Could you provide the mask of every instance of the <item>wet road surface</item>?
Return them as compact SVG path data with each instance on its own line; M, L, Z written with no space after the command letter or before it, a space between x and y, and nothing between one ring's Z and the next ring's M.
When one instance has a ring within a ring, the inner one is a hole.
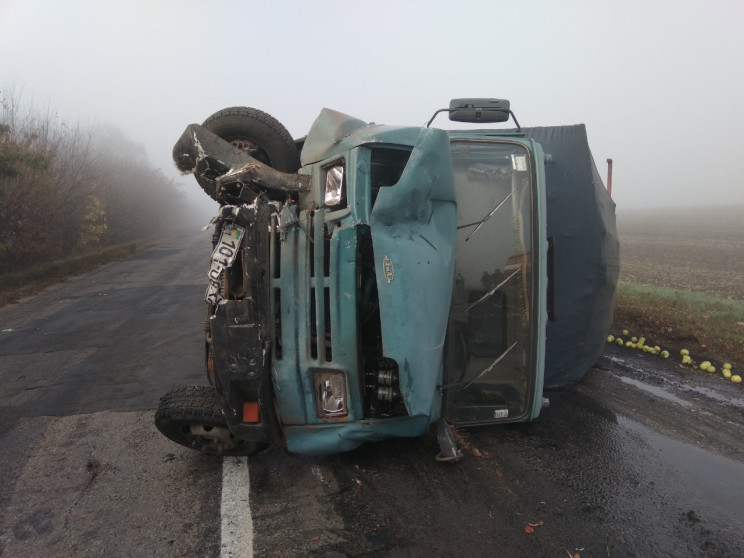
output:
M206 556L219 554L219 516L221 464L167 442L154 428L151 416L161 394L172 386L203 380L200 365L203 354L203 266L194 266L194 260L201 261L210 241L208 233L169 240L159 247L53 286L36 296L0 309L0 475L0 553L3 557L94 556Z
M595 368L574 388L546 393L552 403L534 424L473 429L460 433L465 458L457 464L435 462L438 449L434 432L422 438L369 444L347 454L322 457L295 456L277 447L249 459L253 544L244 555L266 556L603 556L744 556L741 524L744 513L744 390L728 382L678 369L677 365L611 347ZM204 264L209 250L209 233L173 239L157 248L51 288L26 301L0 309L0 434L4 448L0 456L0 556L220 556L221 518L222 462L173 445L153 429L152 413L161 394L176 385L202 382Z
M332 549L353 556L574 556L744 556L741 520L744 515L744 466L741 459L741 415L733 430L706 445L730 448L739 454L732 458L664 435L643 424L647 407L666 407L652 410L654 415L667 415L672 427L683 427L709 408L721 407L721 401L693 399L683 406L626 383L626 378L639 382L631 370L605 359L600 363L613 369L594 369L576 389L550 392L551 403L537 422L527 425L475 429L463 433L467 457L458 464L436 463L436 436L370 445L343 456L304 459L278 450L251 463L252 497L257 555L301 556ZM288 518L295 528L291 534L279 531L279 523ZM276 502L275 493L294 496ZM612 396L617 391L624 391L622 399ZM739 444L727 445L738 436Z

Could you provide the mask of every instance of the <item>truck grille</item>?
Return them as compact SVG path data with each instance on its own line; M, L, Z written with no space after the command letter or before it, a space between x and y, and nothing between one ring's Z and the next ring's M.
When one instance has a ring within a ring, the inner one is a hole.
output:
M312 359L317 360L332 361L332 342L330 314L330 292L329 281L330 259L330 234L326 234L326 226L324 220L324 210L321 209L313 213L308 213L308 239L312 237L312 241L308 243L308 254L310 265L309 281L310 289L310 314L309 325L310 355Z
M400 394L397 362L383 356L381 325L372 240L369 226L341 227L326 223L326 209L297 211L296 206L285 206L277 222L271 224L270 260L273 356L278 374L276 381L280 389L286 389L290 401L294 389L297 396L303 398L316 393L313 382L318 373L343 373L346 380L348 414L336 417L325 417L321 420L357 420L363 418L382 418L408 414ZM298 417L299 408L285 402L285 420L303 423L305 419Z
M270 266L272 275L271 304L273 311L273 330L272 334L274 357L277 361L283 359L282 340L282 302L284 297L292 300L297 292L296 306L292 313L297 319L299 338L305 340L305 353L310 360L318 362L331 362L333 358L330 307L330 236L324 221L324 209L313 211L301 211L299 218L283 222L286 218L284 211L279 224L271 222L271 237ZM296 272L292 278L282 276L282 272L287 275L291 269ZM282 292L291 288L294 292Z

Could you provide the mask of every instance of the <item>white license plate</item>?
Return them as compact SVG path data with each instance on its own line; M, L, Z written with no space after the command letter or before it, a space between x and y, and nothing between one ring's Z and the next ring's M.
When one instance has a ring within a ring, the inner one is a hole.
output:
M206 294L206 301L211 304L218 304L223 298L220 293L222 275L225 270L231 267L235 260L244 234L244 229L234 225L225 225L222 230L220 239L215 248L212 255L208 277L209 282Z

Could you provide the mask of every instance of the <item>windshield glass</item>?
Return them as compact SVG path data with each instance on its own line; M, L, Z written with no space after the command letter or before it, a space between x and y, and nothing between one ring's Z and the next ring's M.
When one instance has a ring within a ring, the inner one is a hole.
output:
M533 277L532 272L532 168L529 151L521 144L499 141L452 140L451 144L458 209L458 229L454 289L449 323L445 372L446 416L453 423L481 423L518 418L528 412L532 388Z

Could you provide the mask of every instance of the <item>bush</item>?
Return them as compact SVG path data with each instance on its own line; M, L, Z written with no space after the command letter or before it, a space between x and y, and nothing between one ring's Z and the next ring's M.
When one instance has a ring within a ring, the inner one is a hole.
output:
M0 273L14 272L44 261L64 258L79 252L157 235L177 225L184 205L177 185L147 161L142 147L130 141L114 127L103 127L87 130L69 126L49 111L42 113L31 108L23 110L17 97L0 92Z

